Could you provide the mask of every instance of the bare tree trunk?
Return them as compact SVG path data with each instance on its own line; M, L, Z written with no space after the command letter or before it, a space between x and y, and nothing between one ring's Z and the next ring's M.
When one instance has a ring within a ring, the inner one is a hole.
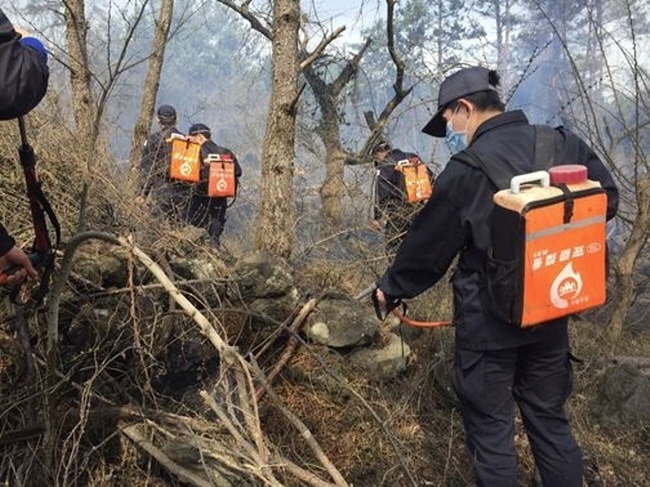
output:
M339 129L337 123L332 123L332 119L322 120L330 122L321 126L320 132L321 138L325 146L325 178L319 190L322 204L321 207L321 217L325 226L330 227L335 227L341 223L342 215L342 197L344 193L344 167L346 156L342 149Z
M129 166L132 173L137 167L138 162L142 157L144 148L143 143L148 134L154 111L154 107L159 85L164 58L164 55L173 15L174 0L162 0L158 19L156 23L151 56L149 61L148 70L145 79L141 101L140 112L132 137L129 161Z
M273 87L265 136L263 141L261 202L258 214L255 242L256 248L281 257L289 257L293 244L294 207L293 184L294 169L296 109L299 93L297 80L300 68L298 54L298 35L300 20L300 7L299 0L274 0L273 12Z
M65 3L66 41L68 46L70 76L72 91L72 105L78 138L83 154L88 154L88 148L94 146L93 128L95 124L95 108L91 85L91 72L89 66L87 48L87 39L88 25L86 21L84 0L70 0Z
M648 238L650 230L650 177L646 176L637 183L638 208L635 220L631 228L631 233L622 253L618 259L615 266L617 289L617 297L609 323L610 337L609 342L613 353L620 340L626 316L634 300L635 288L633 279L639 256Z
M85 227L88 194L90 186L92 166L92 155L96 146L99 130L99 122L91 85L91 72L88 59L87 42L88 23L86 22L84 0L69 0L65 5L66 40L68 49L70 78L72 91L72 107L75 120L77 140L79 141L79 159L85 162L86 171L83 182L83 186L78 223L78 230L82 231Z

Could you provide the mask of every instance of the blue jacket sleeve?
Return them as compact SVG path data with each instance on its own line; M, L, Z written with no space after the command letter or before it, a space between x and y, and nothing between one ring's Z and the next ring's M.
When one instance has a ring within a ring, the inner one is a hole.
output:
M39 103L46 93L49 75L46 58L46 52L39 40L28 38L21 39L4 13L0 9L0 120L7 120L21 116L29 112Z

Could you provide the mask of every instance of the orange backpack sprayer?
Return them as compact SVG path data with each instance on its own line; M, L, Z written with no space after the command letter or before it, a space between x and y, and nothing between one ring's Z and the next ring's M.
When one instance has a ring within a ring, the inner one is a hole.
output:
M170 170L169 174L171 179L192 182L198 182L200 179L200 169L201 165L200 156L200 144L190 141L187 137L177 134L172 134L170 139L171 143L171 149Z
M236 188L235 165L232 155L226 153L224 154L210 154L206 160L209 164L208 196L213 197L235 197L236 193Z
M492 240L486 268L488 303L493 313L508 323L524 328L530 327L603 304L605 300L606 276L606 217L607 195L598 182L587 180L587 167L578 165L554 165L556 134L550 127L535 126L536 133L534 169L532 173L514 176L508 173L496 162L482 161L468 150L454 157L485 172L489 179L500 189L494 196L494 208L490 225Z
M513 177L510 189L499 191L494 196L495 206L492 225L493 239L493 255L488 264L488 290L501 317L509 322L525 328L601 305L605 302L606 280L605 232L607 195L598 182L588 180L586 166L568 165Z
M432 185L426 165L416 156L412 156L407 159L396 162L395 170L402 174L403 182L403 189L405 200L411 203L417 203L429 199L432 194Z

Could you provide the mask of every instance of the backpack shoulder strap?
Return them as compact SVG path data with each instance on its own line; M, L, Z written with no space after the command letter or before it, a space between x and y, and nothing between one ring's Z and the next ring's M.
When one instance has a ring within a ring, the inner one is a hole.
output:
M535 133L535 143L534 154L533 171L543 170L547 170L555 164L555 148L557 139L556 137L557 133L556 130L548 126L542 125L534 125Z

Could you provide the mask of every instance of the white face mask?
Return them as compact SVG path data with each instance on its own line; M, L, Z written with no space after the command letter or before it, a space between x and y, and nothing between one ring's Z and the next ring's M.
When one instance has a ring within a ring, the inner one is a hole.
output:
M469 124L470 119L468 118L466 125L463 131L458 132L454 131L453 126L452 119L456 114L459 108L457 108L452 115L448 121L446 127L446 132L445 139L449 149L452 154L455 154L463 150L467 147L468 143L467 136L467 131Z

